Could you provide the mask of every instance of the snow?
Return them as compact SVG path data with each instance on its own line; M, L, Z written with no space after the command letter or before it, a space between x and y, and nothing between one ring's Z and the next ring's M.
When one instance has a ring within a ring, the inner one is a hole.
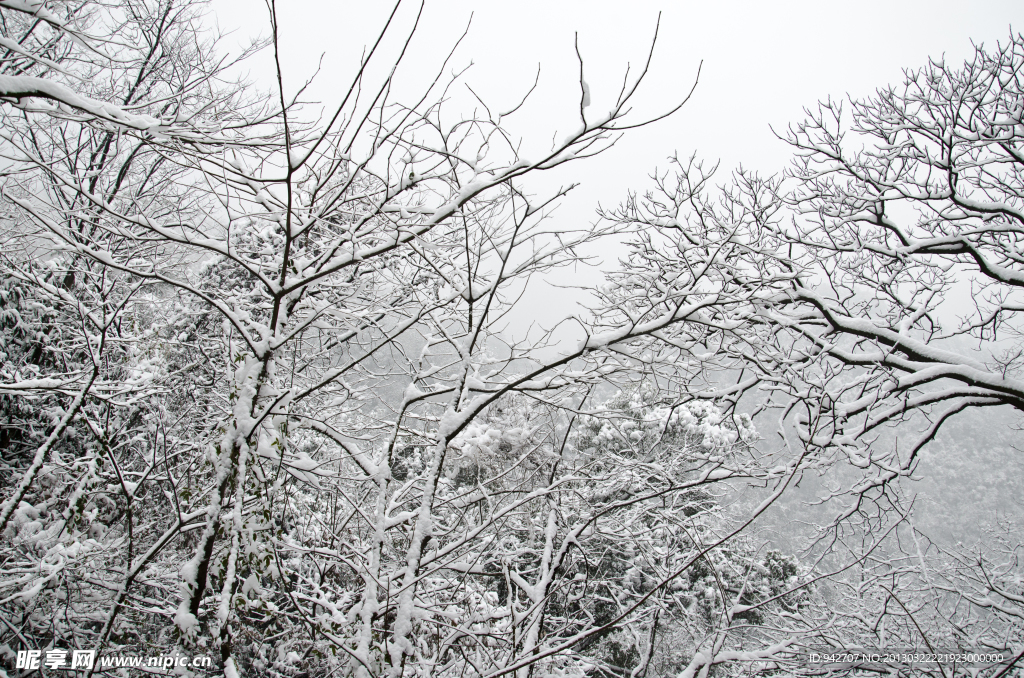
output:
M29 14L44 20L53 25L63 27L64 25L61 19L46 7L44 0L0 0L0 7L22 12Z
M308 157L309 153L307 150L299 148L293 148L289 150L289 167L294 170L301 167Z
M411 382L406 388L403 397L404 402L408 403L420 399L426 394L415 386L415 382Z
M689 665L679 674L677 678L692 678L705 666L729 662L749 662L769 660L775 658L788 651L796 639L790 638L758 651L719 651L712 654L705 651L699 651L693 657Z
M502 328L467 316L466 306L500 289L492 268L517 239L542 267L556 249L557 228L527 223L516 237L499 201L533 168L525 159L504 165L463 138L458 152L430 161L429 124L414 128L425 174L389 174L387 161L353 166L326 143L315 158L300 149L254 143L224 160L241 175L203 170L221 161L196 150L194 178L211 184L209 195L190 182L187 209L163 193L133 201L85 191L74 182L107 175L92 169L63 186L84 203L84 216L101 210L118 247L69 233L65 222L82 215L50 205L45 190L9 199L62 243L47 277L84 258L111 280L116 299L123 281L145 280L124 311L52 284L26 281L55 307L48 321L71 337L59 361L100 349L103 323L116 323L118 343L98 360L104 381L76 407L54 391L81 387L81 369L6 371L0 391L33 412L26 429L59 430L34 456L3 505L11 582L3 595L42 618L58 594L73 598L84 589L54 583L87 581L96 600L68 600L62 611L95 626L132 595L108 630L144 614L172 616L184 644L218 642L220 631L260 634L250 620L268 614L286 630L274 639L278 660L304 672L309 644L296 644L300 631L320 649L338 650L335 673L372 676L416 666L437 672L427 655L445 634L471 654L473 634L486 639L486 666L504 670L522 658L539 659L537 674L581 675L583 637L564 639L542 624L550 600L580 601L582 625L590 594L639 604L616 624L640 630L667 586L729 609L718 587L686 577L658 582L649 563L681 563L690 549L679 526L692 524L703 537L729 532L716 502L734 478L757 479L781 491L802 469L839 461L879 472L844 489L865 492L904 469L848 431L812 429L795 413L777 424L786 442L795 421L798 439L827 448L804 456L775 451L775 440L758 441L754 419L731 408L755 405L763 384L779 408L814 399L831 360L889 361L903 371L878 387L873 366L858 369L862 381L835 379L827 387L850 394L836 413L896 419L899 409L1022 389L1017 375L913 336L911 316L896 333L882 320L834 312L839 331L879 340L851 358L840 341L821 357L785 354L782 365L807 370L789 383L786 369L733 381L749 352L765 350L775 371L771 330L824 329L817 311L790 317L819 302L828 314L835 300L789 284L747 297L682 284L690 255L708 244L668 202L643 232L682 238L677 249L656 243L600 288L606 303L578 345L502 344ZM56 101L60 117L94 117L102 128L172 135L188 130L78 95L45 79L4 76L0 95ZM700 645L686 656L691 676L723 661L761 661L789 645L757 651ZM542 161L542 169L572 159L605 130L587 123ZM722 578L747 547L742 538L704 554ZM623 557L622 575L602 580L602 570L576 566L607 551ZM707 255L704 273L746 275L747 262ZM413 160L411 138L399 134L370 149ZM891 395L944 378L972 385L914 390L902 400ZM129 542L120 512L129 504L140 528ZM498 579L511 581L519 598L498 604ZM477 248L467 253L454 235L468 222ZM0 0L2 7L45 12L41 2ZM620 387L628 392L612 404L594 404L601 394ZM591 106L591 86L581 78L583 110ZM290 188L280 176L283 158L293 170ZM299 197L285 213L286 187ZM287 261L282 243L298 233ZM995 277L1015 281L1007 263ZM191 212L201 225L176 223ZM229 657L225 676L239 670ZM260 671L276 661L264 654Z
M40 378L36 379L28 379L4 384L0 382L0 392L8 392L12 393L20 391L37 390L50 390L65 387L74 383L58 379L52 378Z
M31 76L0 75L0 97L19 99L30 97L49 99L69 107L89 114L99 119L141 131L146 131L162 129L163 123L151 116L139 114L130 114L117 107L82 96L65 86L47 79Z
M468 302L472 302L485 296L491 291L491 285L490 283L474 281L471 285L465 286L459 294L462 298Z
M187 597L179 606L173 618L174 623L184 637L194 637L198 630L199 624L198 619L188 610Z

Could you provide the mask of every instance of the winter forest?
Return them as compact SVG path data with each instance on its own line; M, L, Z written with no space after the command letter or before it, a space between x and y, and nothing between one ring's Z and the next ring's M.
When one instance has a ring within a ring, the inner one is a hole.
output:
M640 103L658 52L658 29L606 104L592 104L585 51L575 50L574 127L525 148L511 129L535 91L527 87L507 110L475 94L455 42L439 71L407 99L395 84L413 58L423 5L398 2L376 35L355 36L366 49L318 109L280 73L279 6L268 0L264 36L245 49L227 50L199 0L0 0L0 678L36 675L517 678L628 678L758 676L1014 676L1024 673L1024 581L1019 464L1024 388L1024 34L976 46L969 58L908 64L902 81L864 96L805 103L805 116L776 131L792 158L773 173L719 169L714 162L681 153L581 222L555 211L574 185L540 192L533 183L627 144L638 128L669 126L701 82L678 80L673 105L653 111ZM1016 508L963 534L950 527L981 504ZM277 70L256 81L242 75L249 60L266 56ZM204 657L203 663L125 664L125 657ZM918 499L921 478L937 483L944 505ZM559 314L559 323L530 322L538 304ZM588 267L598 284L573 282Z

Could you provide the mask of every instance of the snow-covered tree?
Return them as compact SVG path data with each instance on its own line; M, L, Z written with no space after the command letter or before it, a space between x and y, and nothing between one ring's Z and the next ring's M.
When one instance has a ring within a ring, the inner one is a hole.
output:
M1 365L0 639L8 646L96 648L99 652L214 652L224 674L396 676L699 675L802 670L798 655L815 642L839 646L873 639L868 616L893 617L890 635L913 644L912 613L896 613L882 585L899 580L920 610L930 592L963 593L971 614L933 604L931 634L948 634L954 626L1016 631L1019 588L1011 543L976 568L955 552L941 577L887 546L905 520L891 483L913 469L915 451L871 449L872 432L936 405L1016 405L1013 347L993 333L1015 332L1018 212L1019 38L994 55L981 50L966 74L938 64L910 76L907 90L855 105L853 134L883 141L851 154L823 114L792 132L802 158L789 177L765 180L741 171L722 191L711 186L712 172L691 160L593 225L566 226L550 212L568 188L539 197L524 188L529 177L599 154L638 121L630 108L648 68L629 76L610 109L597 113L580 70L578 120L545 151L524 158L506 130L513 111L452 115L454 78L425 81L413 105L393 100L396 68L373 80L384 29L324 119L306 120L281 71L270 101L229 80L189 2L30 3L0 0L6 52L0 144L6 164L0 317ZM592 295L592 315L574 318L578 342L551 334L510 338L506 319L537 279L582 263L588 247L606 238L627 245L621 264ZM803 474L840 468L825 500L839 502L809 554L817 569L759 543L752 526ZM940 301L970 269L987 282L976 314L951 330ZM993 349L969 361L948 346L959 335L972 335ZM270 2L270 49L279 47L276 6ZM949 414L930 419L918 448ZM986 603L1008 621L986 625ZM410 47L411 33L399 41L398 68Z
M598 327L576 346L554 353L547 338L518 344L504 338L502 320L532 278L580 262L579 248L619 230L615 223L572 230L552 223L547 210L565 191L538 199L522 190L523 177L587 157L613 143L615 131L644 122L626 116L647 68L629 79L610 110L596 114L583 99L577 129L536 158L522 158L502 128L506 113L450 120L442 115L445 81L427 83L420 103L405 107L388 98L393 74L371 87L364 61L332 115L317 124L299 123L281 84L277 113L262 121L258 110L234 111L253 131L237 144L184 144L168 134L139 135L60 115L43 133L12 118L5 128L5 151L20 170L5 187L25 261L61 261L75 281L93 277L124 290L115 321L129 388L121 399L91 394L98 414L66 409L65 418L83 423L89 451L69 465L40 446L35 454L46 473L23 473L7 503L14 518L8 543L19 559L32 552L46 576L10 576L4 605L22 605L35 642L94 647L102 652L156 646L216 649L228 676L246 667L286 673L303 660L359 675L463 673L475 665L461 646L472 626L502 623L510 643L481 655L477 673L527 671L536 661L569 662L574 644L633 617L637 604L589 622L562 616L560 634L551 632L550 596L567 586L559 571L584 525L559 533L555 496L568 481L551 474L558 424L541 425L522 414L513 427L484 428L485 416L501 403L533 398L554 423L604 375L622 368L592 355L648 332L646 327ZM151 7L137 21L172 57L140 72L158 92L207 62L184 24L154 22ZM705 452L689 460L688 475L651 480L658 495L752 473ZM482 564L487 584L507 576L504 605L468 583ZM199 88L199 109L215 123L226 94ZM523 546L495 544L506 523ZM726 444L729 432L715 424L708 445ZM54 512L42 476L58 478ZM533 562L521 550L538 548L547 555ZM73 296L85 314L96 303ZM77 133L72 154L61 144Z
M1014 595L1014 551L996 543L981 547L1006 553L998 567L989 555L970 557L955 549L937 572L886 546L907 516L899 484L919 467L920 453L949 418L970 409L1001 406L1021 411L1021 244L1024 185L1021 180L1022 36L1016 35L995 49L980 47L962 68L939 61L907 74L905 83L864 100L823 103L788 134L797 156L791 171L768 180L740 170L720 188L711 184L711 172L697 162L674 161L674 171L655 176L655 189L604 215L607 219L638 231L620 272L600 294L610 326L625 320L651 329L629 354L635 366L683 403L714 396L751 413L762 431L774 429L796 475L821 474L820 511L817 558L837 569L872 568L864 580L845 587L833 605L857 625L837 624L831 646L876 642L861 621L897 615L901 631L890 636L910 646L926 647L929 637L964 643L955 627L983 628L985 619L1018 651L1019 629L1001 591ZM689 315L687 323L658 324L679 308ZM885 575L890 589L905 589L907 609L896 615L900 593L885 593ZM978 595L978 583L994 572L990 596ZM932 600L944 575L942 600Z
M1024 227L1021 136L1023 38L1017 35L994 49L980 47L962 68L939 61L907 74L906 82L862 101L823 103L788 134L797 158L787 174L766 180L742 171L720 190L709 185L709 173L696 163L678 163L675 177L659 175L656 191L606 216L641 230L606 307L616 320L625 312L645 323L669 301L701 309L704 322L680 324L675 332L652 333L647 346L650 370L682 385L694 397L712 392L780 413L778 432L810 451L805 464L847 464L864 472L854 481L856 504L868 496L883 502L887 483L913 472L920 452L949 418L967 409L1001 406L1024 409L1021 375L1021 239ZM881 431L899 425L899 445L870 445ZM703 358L671 359L686 354L697 339L707 348ZM728 384L723 369L735 376Z
M225 82L225 74L237 60L224 57L216 62L209 50L213 43L197 23L202 15L200 2L170 0L121 0L107 4L93 0L3 0L0 4L0 109L6 118L22 114L31 122L47 117L80 123L142 139L190 145L220 144L238 140L244 130L247 143L260 143L252 134L252 116L236 115L238 89ZM211 108L218 111L218 116L210 117Z
M915 467L917 453L949 418L966 409L1005 406L1024 411L1024 382L1021 378L1021 290L1024 280L1021 244L1024 233L1024 194L1022 136L1024 37L1012 34L1009 41L994 48L978 47L972 59L962 66L937 61L907 74L906 82L863 100L823 103L788 134L798 158L791 173L794 189L785 198L799 216L778 230L782 243L801 253L801 275L792 288L790 301L772 307L772 320L808 347L798 359L799 368L820 374L817 396L829 403L835 426L817 434L839 442L869 439L880 427L905 421L922 429L902 445L899 454L859 456L859 463L876 467L884 478L902 474ZM910 423L914 412L925 415Z
M7 647L87 647L97 619L115 618L135 580L178 532L161 483L194 465L200 450L180 424L190 395L195 406L196 382L207 382L202 332L189 332L201 323L180 304L174 311L172 294L144 279L132 278L56 243L16 206L27 198L47 208L38 216L75 242L121 251L130 241L99 226L102 210L81 200L83 189L111 206L132 211L143 205L184 212L189 206L175 191L175 178L184 170L165 159L183 141L178 132L200 125L229 128L251 110L237 85L218 83L225 63L214 62L209 39L196 31L197 4L124 2L107 6L95 4L4 3L3 32L17 38L13 47L5 42L5 83L47 79L48 88L64 97L70 82L90 106L106 101L100 114L66 100L56 108L19 95L2 113L1 149L5 161L2 272L2 403L3 497L0 501L0 529L4 532L3 617L19 623ZM144 638L151 625L119 625L103 631L126 643ZM168 115L180 118L163 133L133 123ZM118 34L97 49L96 35ZM158 455L164 455L164 477L157 468ZM154 586L160 578L148 571Z

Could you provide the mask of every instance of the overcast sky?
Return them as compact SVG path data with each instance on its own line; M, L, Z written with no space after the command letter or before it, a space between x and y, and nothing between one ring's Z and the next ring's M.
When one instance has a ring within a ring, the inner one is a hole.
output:
M417 83L433 73L473 15L470 31L451 63L460 67L475 62L465 78L487 103L502 107L524 93L541 65L541 86L513 128L521 135L548 143L556 130L564 134L578 124L571 113L579 98L573 39L577 32L596 106L618 89L626 64L643 62L660 10L661 28L652 70L637 112L656 113L670 106L688 91L703 60L700 82L689 104L672 118L631 134L605 156L574 168L566 177L585 182L569 206L574 210L599 200L615 203L627 188L642 188L646 176L675 151L773 173L787 161L787 148L771 133L802 117L801 110L822 98L869 94L874 88L901 81L903 68L921 66L930 55L961 63L972 51L971 40L989 45L1008 38L1012 26L1024 31L1024 3L1018 0L822 2L570 2L558 1L472 2L429 0L405 70L406 83ZM384 2L331 2L327 0L281 0L279 9L286 87L297 87L314 72L322 53L325 60L310 95L328 101L351 74L364 45L372 41L392 6ZM235 31L227 44L236 44L247 36L269 33L264 0L215 0L212 7L222 29ZM253 63L252 74L267 84L269 61ZM405 30L419 5L408 1L399 28Z
M403 69L396 99L407 101L431 80L472 17L469 33L449 64L458 69L474 63L463 78L486 102L500 110L515 102L529 89L541 65L540 84L531 101L511 123L511 132L524 138L525 146L549 146L554 133L560 137L578 127L579 85L573 35L577 34L596 110L607 110L607 102L619 89L627 62L638 68L645 59L661 11L660 32L650 73L636 107L637 115L657 114L674 106L691 89L702 61L700 80L689 103L671 118L629 133L611 151L543 178L551 184L582 182L555 215L568 226L591 221L597 202L614 207L629 189L642 190L649 185L648 175L674 152L722 162L723 169L740 165L774 174L786 164L789 150L773 133L802 118L802 109L828 97L867 96L876 88L903 81L903 68L916 68L944 55L949 64L961 63L973 53L972 41L990 46L1009 37L1012 26L1024 31L1024 3L1019 0L810 2L564 2L560 0L487 2L429 0ZM306 98L330 103L336 101L352 76L364 45L371 44L391 10L391 3L365 1L279 0L280 41L286 91L295 91L323 64ZM263 0L212 0L214 16L221 29L234 31L224 45L237 45L252 36L269 34L268 10ZM267 51L249 65L251 77L267 88L273 84L272 52ZM406 34L420 5L407 1L393 32L396 39ZM392 41L379 64L387 67L398 43Z

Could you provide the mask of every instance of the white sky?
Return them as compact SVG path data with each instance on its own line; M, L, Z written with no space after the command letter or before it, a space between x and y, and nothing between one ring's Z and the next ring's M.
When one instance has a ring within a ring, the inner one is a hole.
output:
M466 79L487 103L503 107L525 93L541 63L541 83L532 106L522 112L514 131L548 144L556 130L564 134L578 125L571 112L579 97L573 37L577 31L596 108L618 88L627 61L639 66L645 56L658 14L662 10L661 31L641 111L653 113L666 109L689 89L702 59L704 66L699 84L689 104L672 118L626 136L612 153L576 166L565 178L584 181L571 204L616 203L627 188L642 188L649 173L674 151L723 161L723 167L743 165L770 173L784 165L788 150L772 133L801 118L801 110L822 98L869 94L874 88L901 81L901 68L922 66L930 55L961 63L972 51L971 41L993 44L1008 37L1012 25L1024 31L1024 2L1009 0L893 0L849 2L622 2L530 0L480 2L429 0L405 69L407 83L433 73L473 14L471 31L451 63L459 67L475 62ZM311 91L312 98L331 99L338 86L350 78L362 47L372 41L391 8L391 2L307 0L278 0L286 87L293 90L314 72L321 53L325 63ZM270 33L264 0L213 0L213 12L222 29L235 31L226 44L237 44L246 36ZM269 53L251 66L255 79L269 85ZM400 11L406 28L418 5L410 1Z
M480 2L429 0L406 62L397 99L405 100L430 80L472 16L471 30L450 64L458 68L475 63L464 78L489 105L504 110L526 93L541 65L540 87L510 126L513 133L546 148L556 131L560 137L578 127L578 66L572 42L577 31L596 110L607 110L603 101L617 93L627 63L643 64L660 10L661 29L651 72L637 106L637 114L656 114L672 107L689 90L702 60L701 79L690 102L671 118L628 134L605 155L570 166L543 179L552 184L582 182L557 212L557 218L575 226L592 221L596 203L615 207L630 189L643 191L649 184L648 175L674 152L722 161L723 169L742 165L769 174L782 169L790 154L773 133L802 118L802 108L827 97L866 96L878 87L901 82L903 67L918 68L931 56L957 65L973 52L971 41L992 45L1009 37L1011 25L1024 30L1024 2L1009 0L875 0L856 2L633 2L530 0ZM335 102L351 78L363 47L371 43L391 10L392 2L331 2L327 0L278 0L285 88L292 92L314 73L322 53L324 63L306 99ZM222 30L235 30L224 45L236 45L252 36L270 34L264 0L212 0L212 10ZM273 84L272 52L266 51L249 66L252 78L267 88ZM419 6L414 1L401 8L395 37L405 34ZM380 66L390 65L386 51ZM547 186L530 187L547 194Z

